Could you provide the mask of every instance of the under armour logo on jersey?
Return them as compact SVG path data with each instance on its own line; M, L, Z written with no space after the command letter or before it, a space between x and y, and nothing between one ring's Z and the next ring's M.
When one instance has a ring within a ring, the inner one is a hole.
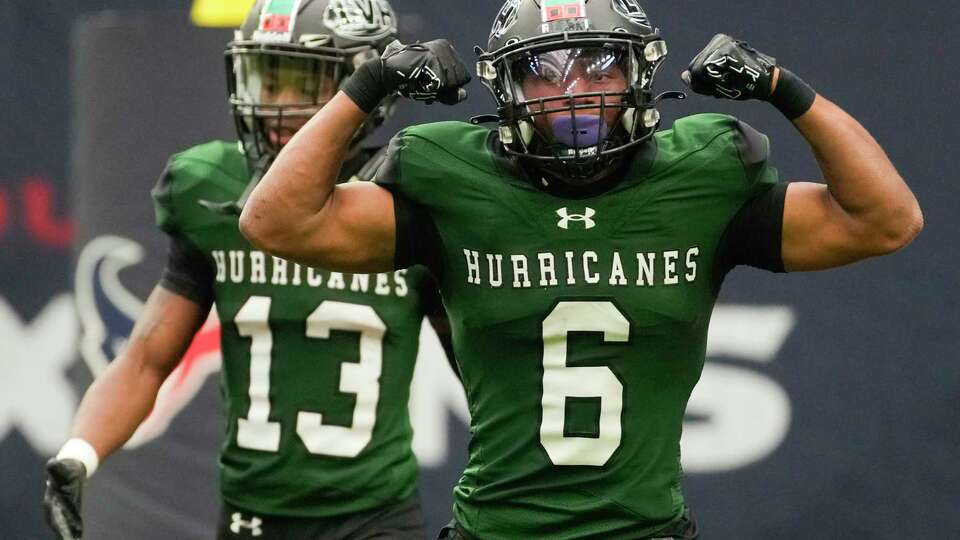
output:
M590 229L596 226L596 222L592 218L596 215L596 211L590 207L586 207L583 214L570 214L565 206L564 207L556 210L556 214L561 218L557 225L560 228L565 229L569 229L569 224L571 221L578 222L583 222L585 229Z
M248 529L252 537L260 537L263 533L261 526L263 522L260 518L253 515L249 521L243 520L243 514L236 512L231 515L230 531L236 534L240 534L241 529Z

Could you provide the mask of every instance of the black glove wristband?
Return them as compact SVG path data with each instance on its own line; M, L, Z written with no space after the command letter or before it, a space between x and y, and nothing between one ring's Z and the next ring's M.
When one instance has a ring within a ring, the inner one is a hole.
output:
M368 114L374 111L381 101L391 93L385 87L383 79L383 66L380 58L374 58L364 63L346 80L341 89L357 106Z
M806 113L812 106L817 94L815 90L799 77L787 69L780 67L779 78L775 90L768 100L774 106L791 121Z

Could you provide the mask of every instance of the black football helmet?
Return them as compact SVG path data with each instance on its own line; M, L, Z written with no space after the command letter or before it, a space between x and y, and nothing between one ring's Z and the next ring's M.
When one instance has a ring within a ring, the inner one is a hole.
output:
M381 54L386 45L397 38L396 14L387 0L258 0L225 52L229 101L244 152L251 161L260 162L264 157L272 159L295 131L336 94L344 80L362 63ZM391 111L393 101L387 98L371 116L355 140L359 140L384 121Z
M672 92L655 98L652 93L653 78L667 55L667 45L636 0L507 0L494 21L486 51L479 48L478 76L493 95L498 107L500 141L506 150L542 176L574 188L592 184L610 175L633 149L651 137L659 125L660 116L654 105L664 97L682 98L683 94Z

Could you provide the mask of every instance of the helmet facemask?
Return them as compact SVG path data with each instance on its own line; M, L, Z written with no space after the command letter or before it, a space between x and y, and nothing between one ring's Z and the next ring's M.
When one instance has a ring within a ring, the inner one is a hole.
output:
M333 97L350 74L366 61L379 57L381 52L397 35L395 12L387 0L369 0L362 5L354 0L257 0L225 51L228 99L233 114L241 148L248 162L251 179L238 201L200 201L203 206L219 213L238 214L252 191L280 151L299 129ZM395 96L383 100L354 135L352 142L354 150L359 150L359 142L386 120L392 112Z
M477 69L483 82L493 94L498 104L500 138L506 150L550 178L575 187L594 183L605 178L621 164L628 151L651 137L660 121L651 92L653 77L666 55L666 45L657 32L641 36L622 32L575 31L549 34L508 44L494 52L481 54Z
M355 50L319 47L308 48L294 45L268 44L251 41L234 41L227 47L226 60L229 100L244 151L250 160L257 161L264 156L275 157L297 130L301 127L335 95L347 75L353 71L353 63L374 57L377 53L372 47L359 47ZM387 111L381 107L370 121L375 124L381 123Z

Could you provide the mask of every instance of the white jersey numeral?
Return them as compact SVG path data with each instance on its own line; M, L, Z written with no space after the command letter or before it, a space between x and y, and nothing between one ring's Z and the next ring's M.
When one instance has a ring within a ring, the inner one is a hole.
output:
M269 297L255 296L250 298L237 313L235 320L240 336L251 338L249 386L250 407L246 418L238 418L237 442L239 447L264 451L279 451L281 425L277 422L269 422L270 404L269 398L272 343L272 335L268 320L271 302Z
M379 381L382 369L382 341L387 328L372 307L331 301L325 301L307 319L307 335L313 338L328 339L332 330L352 331L360 333L360 363L345 363L342 367L339 391L356 394L356 402L350 427L323 425L321 413L299 411L296 426L297 432L310 453L344 457L356 457L372 439L380 390Z
M345 363L341 370L340 391L357 395L350 427L324 425L321 413L300 411L297 416L296 431L310 453L340 457L356 457L372 439L380 390L379 382L382 369L382 347L386 326L371 306L325 301L306 319L306 333L309 338L329 339L331 329L360 333L360 363ZM251 339L250 385L249 389L250 407L246 418L238 418L237 445L243 448L275 452L280 450L280 422L270 422L270 371L273 336L269 324L271 297L253 296L239 310L235 318L240 335Z
M603 466L618 448L621 441L621 416L623 405L623 385L608 367L567 367L567 335L571 332L601 332L605 342L625 342L629 340L630 322L612 302L602 301L559 302L543 322L543 377L542 418L540 429L540 440L553 464L565 466L585 465L592 466ZM567 397L600 398L599 437L572 437L564 435Z

